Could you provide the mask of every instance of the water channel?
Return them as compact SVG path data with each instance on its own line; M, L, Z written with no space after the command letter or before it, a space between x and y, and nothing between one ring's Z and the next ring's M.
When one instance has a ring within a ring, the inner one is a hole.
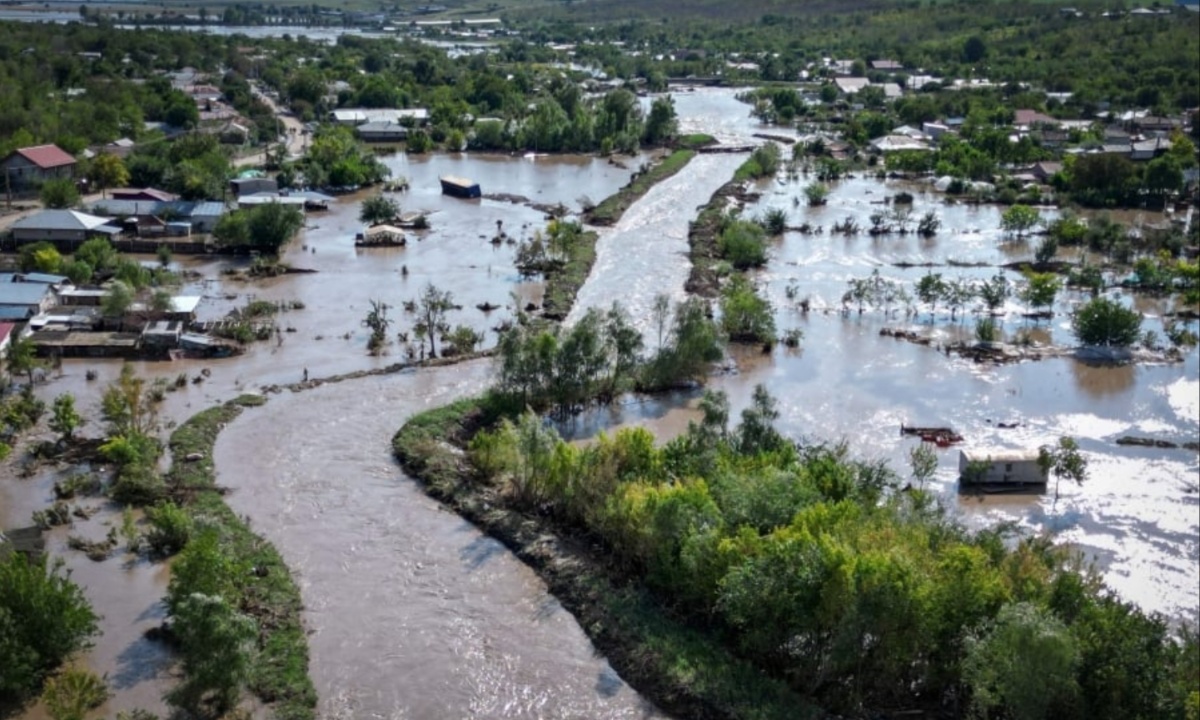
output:
M753 212L782 207L792 223L830 224L850 213L865 223L875 201L902 188L916 190L916 215L931 207L943 218L943 232L935 240L853 238L787 233L774 245L770 264L758 277L775 303L779 327L804 330L801 349L734 353L736 371L713 378L710 385L729 392L735 412L747 404L754 384L763 383L780 399L784 432L817 440L848 440L858 455L888 459L901 472L911 443L898 435L900 422L953 424L974 444L1030 448L1066 433L1076 436L1092 462L1092 479L1082 487L1062 487L1062 496L976 497L956 493L956 452L943 452L935 489L949 508L972 526L1012 520L1029 532L1048 531L1086 551L1121 595L1177 618L1193 617L1200 602L1200 509L1195 452L1119 447L1111 441L1126 433L1186 440L1200 436L1200 356L1193 350L1182 364L1093 368L1066 358L998 367L975 365L925 347L878 336L883 325L905 324L942 338L970 334L971 323L839 313L847 278L880 272L910 285L925 270L892 268L890 262L1008 261L1030 250L998 240L999 212L992 207L944 206L941 196L908 186L860 178L837 183L826 209L811 210L792 204L806 180L765 182ZM483 361L453 367L372 377L277 396L231 423L217 444L218 481L232 489L228 502L281 550L298 575L311 634L313 672L325 717L636 718L660 716L612 671L537 578L508 552L426 498L392 463L387 441L408 415L478 390L487 383L490 365ZM401 249L355 249L359 196L342 197L326 214L313 213L285 260L319 272L248 283L222 273L240 262L200 258L181 262L204 275L188 289L204 297L200 312L212 319L252 298L302 301L306 308L281 314L279 339L252 346L244 356L224 361L136 364L146 377L210 376L166 397L161 416L166 426L238 393L280 383L382 367L404 358L404 343L396 337L383 357L368 356L362 319L372 298L389 303L400 333L413 324L401 307L428 280L452 292L461 307L450 319L488 332L512 313L512 301L540 303L540 285L517 276L511 244L491 245L497 220L516 238L542 227L543 213L518 201L445 199L435 179L447 171L478 179L487 193L502 192L576 209L583 195L597 201L624 183L641 158L617 166L592 158L516 158L467 154L409 158L400 153L385 160L414 187L401 205L430 212L433 228ZM686 223L740 162L740 156L702 156L633 206L617 226L602 231L595 270L579 295L579 309L625 303L645 331L647 306L658 292L680 299L687 270ZM103 617L104 634L83 661L116 681L110 709L155 708L168 679L169 659L140 633L160 620L166 568L124 557L97 564L65 549L66 530L51 535L52 554L64 556ZM730 90L702 90L674 95L685 132L708 131L728 142L748 142L758 129ZM581 418L574 431L581 436L626 422L649 425L663 438L681 431L695 414L695 396L683 395L623 405ZM0 525L21 525L52 497L53 472L10 481L11 460L0 483ZM90 410L120 364L68 361L38 392L46 399L70 390ZM1034 330L1045 341L1069 342L1065 311L1079 298L1065 295L1056 318ZM116 517L111 507L69 532L101 537ZM790 283L811 299L812 311L803 314L785 295ZM991 276L995 268L940 268L951 276ZM1167 305L1138 301L1152 328ZM484 301L509 306L488 314L473 307ZM1013 307L1004 331L1023 326Z

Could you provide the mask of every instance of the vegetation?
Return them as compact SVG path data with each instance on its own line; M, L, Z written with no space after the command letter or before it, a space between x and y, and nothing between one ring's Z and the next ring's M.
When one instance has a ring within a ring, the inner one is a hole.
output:
M764 265L767 259L766 248L766 235L761 225L750 221L734 219L729 221L720 234L718 245L722 257L730 262L735 269L743 270Z
M369 225L386 224L392 222L400 216L401 209L397 201L382 195L374 195L364 200L361 207L359 217L360 221Z
M769 347L775 343L776 331L773 310L768 300L762 297L751 281L740 275L734 275L722 291L720 306L721 310L721 327L732 342L759 343Z
M109 693L104 681L93 673L87 671L71 668L47 681L41 697L47 711L54 720L84 720L88 712L104 703L108 699Z
M397 454L410 470L429 480L432 491L510 542L523 521L537 524L536 537L555 530L588 538L605 560L585 568L635 580L665 612L704 629L770 677L788 684L794 696L758 686L755 710L737 705L741 694L714 697L711 677L723 666L715 653L695 668L683 688L671 683L671 698L712 703L734 717L804 717L810 710L803 696L832 712L855 712L857 707L934 708L953 696L980 711L1035 718L1048 707L1067 717L1182 717L1190 694L1196 692L1197 638L1189 632L1176 642L1163 618L1151 617L1116 599L1066 553L1040 537L1008 542L1004 530L973 533L957 525L920 490L896 493L897 477L882 465L852 460L843 447L793 444L774 430L775 401L759 387L740 424L730 428L728 401L718 394L705 395L703 420L661 448L643 429L628 429L584 447L566 443L532 414L495 420L499 406L491 400L461 403L414 418L394 439ZM672 672L655 660L630 670L652 687L662 687ZM444 438L468 446L469 468L441 455ZM602 639L621 616L607 609L598 622L583 624ZM1071 447L1046 451L1072 469ZM623 651L606 651L622 673ZM1137 691L1113 692L1114 681ZM577 599L567 592L567 603L605 603ZM636 648L643 641L635 635L623 640ZM933 469L923 462L920 478ZM1048 691L1044 678L1057 678Z
M43 183L40 192L40 199L45 207L55 209L65 209L74 207L80 202L80 195L73 182L69 179L52 179Z
M1004 231L1013 235L1018 239L1023 238L1027 232L1037 225L1041 220L1040 215L1036 209L1023 205L1018 204L1010 207L1002 214L1001 226Z
M680 149L673 152L647 170L635 173L628 184L615 194L608 197L595 207L586 212L586 221L590 224L604 226L614 225L631 205L649 191L653 186L674 175L684 168L697 153L691 149Z
M249 248L276 255L303 226L303 212L293 206L280 203L266 203L247 209L234 210L221 216L213 232L213 237L224 246L231 248Z
M735 171L734 182L741 182L774 176L780 168L782 160L782 153L777 143L769 142L755 149L749 158Z
M86 647L91 637L97 633L97 619L81 589L62 570L60 564L47 564L46 559L30 560L20 553L9 553L0 559L0 668L0 700L22 699L36 693L44 678L74 652Z
M1093 299L1078 309L1072 317L1072 330L1081 344L1088 345L1114 347L1127 347L1136 343L1140 337L1141 315L1135 311L1126 308L1117 301L1101 296Z

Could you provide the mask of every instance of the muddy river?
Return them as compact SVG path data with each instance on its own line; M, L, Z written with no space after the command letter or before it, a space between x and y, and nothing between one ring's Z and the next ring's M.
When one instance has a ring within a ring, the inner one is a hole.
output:
M894 262L1004 262L1029 256L1030 247L1001 241L996 208L947 205L923 188L859 178L837 182L826 208L811 210L793 203L807 180L765 182L751 215L772 206L786 209L790 224L830 225L850 214L864 224L882 198L905 188L916 195L914 216L934 208L944 223L936 239L783 235L772 247L770 264L758 277L775 304L778 326L805 332L800 349L734 353L736 371L713 377L711 385L729 392L735 411L746 405L754 385L763 382L780 401L783 431L815 440L849 440L861 456L886 458L902 470L911 442L899 436L899 424L952 424L974 445L1031 448L1065 434L1076 436L1091 462L1092 477L1083 487L1062 486L1062 496L974 497L956 493L957 451L942 451L936 489L950 510L973 526L1012 520L1028 532L1047 531L1085 551L1121 595L1174 617L1194 617L1200 601L1200 465L1194 452L1118 447L1112 441L1126 433L1186 441L1200 436L1200 354L1174 365L1094 368L1066 358L987 368L879 334L881 326L905 325L939 338L969 337L974 320L839 313L847 280L875 270L910 287L925 269L900 270ZM327 717L599 718L656 717L657 713L621 681L530 571L503 549L422 495L391 461L387 441L408 415L480 389L488 380L487 361L456 367L359 379L297 394L286 392L235 420L217 443L219 481L234 489L229 502L277 545L298 574L311 630L313 673ZM512 237L529 236L545 223L541 211L517 202L442 197L436 177L449 173L475 178L485 190L578 209L583 197L598 201L623 184L641 159L625 161L626 169L595 159L448 155L386 156L389 167L412 182L411 192L397 196L405 210L427 211L433 227L398 249L357 249L353 243L361 195L341 197L326 213L313 213L285 260L318 272L250 283L222 274L240 261L200 259L182 261L208 278L191 286L209 320L251 299L300 300L306 307L279 315L280 335L231 360L137 364L147 377L208 377L166 397L161 418L165 429L207 406L265 385L381 367L403 359L413 319L402 308L431 280L461 304L449 321L482 330L488 346L515 303L541 303L541 285L515 273L512 244L492 245L497 219ZM618 225L602 231L595 270L579 295L579 309L623 302L646 331L648 305L659 292L680 299L687 272L686 223L743 158L703 155L630 208ZM102 616L105 635L82 661L110 677L116 693L109 709L158 706L170 661L140 634L159 620L167 569L119 556L99 565L64 549L67 533L99 537L119 518L110 509L50 537L51 550L66 559ZM700 90L675 94L682 129L743 143L760 130L730 90ZM622 423L644 423L668 438L695 416L695 397L686 394L623 405L579 419L573 431L580 436ZM71 391L91 411L119 363L68 361L38 391L44 398ZM21 525L51 498L52 475L12 480L11 460L0 483L0 524ZM385 356L368 356L362 320L372 299L388 303L394 323ZM1031 328L1042 342L1070 342L1066 311L1081 298L1065 293L1052 320ZM946 277L990 277L995 268L941 267ZM1014 301L1001 325L1009 336L1027 324ZM1168 305L1138 300L1150 329ZM789 286L813 308L804 314L786 294ZM475 308L483 301L506 306L489 314Z

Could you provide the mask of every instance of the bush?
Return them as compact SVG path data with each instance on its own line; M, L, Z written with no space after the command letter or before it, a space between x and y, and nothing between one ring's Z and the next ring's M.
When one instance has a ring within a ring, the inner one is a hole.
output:
M47 682L42 695L42 700L50 716L55 720L83 720L89 711L103 704L110 694L103 680L94 673L77 669L68 669Z
M194 525L191 517L182 509L170 501L159 506L148 508L146 514L151 526L145 538L151 552L162 557L168 557L184 549L190 539Z
M751 282L742 276L734 276L723 292L720 304L722 328L732 342L759 342L769 345L774 343L776 331L772 307L766 299L760 296Z
M121 468L109 489L108 494L115 501L122 504L138 506L151 505L163 497L166 491L166 486L159 474L151 467L140 464L133 464Z
M721 232L718 243L721 254L737 269L745 269L764 265L767 259L765 233L757 223L739 220L735 220Z
M1072 327L1075 335L1081 344L1116 347L1127 347L1136 343L1140 335L1141 315L1106 297L1097 297L1078 309L1072 319Z
M994 319L990 317L984 317L977 321L975 329L975 336L978 341L983 342L996 342L999 338L999 331L996 323Z
M97 632L97 618L81 589L61 571L61 564L47 566L46 560L30 561L23 554L13 553L0 562L0 669L0 698L21 698L35 691L44 676L60 664L73 652L82 649Z

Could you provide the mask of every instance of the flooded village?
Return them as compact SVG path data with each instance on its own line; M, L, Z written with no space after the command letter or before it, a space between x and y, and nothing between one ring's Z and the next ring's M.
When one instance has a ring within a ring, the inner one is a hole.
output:
M706 390L724 392L732 418L755 406L759 386L776 400L774 425L790 442L844 444L852 457L892 468L908 493L914 447L933 449L937 467L919 487L971 532L1012 526L1011 542L1044 536L1077 552L1119 597L1180 627L1196 622L1200 596L1200 359L1194 277L1197 191L1195 163L1161 202L1109 211L1071 207L1060 169L1081 157L1117 155L1144 166L1194 134L1195 113L1159 118L1147 112L1065 121L1020 109L1003 131L1012 142L1054 145L1057 160L1005 164L992 185L944 176L915 158L956 141L963 118L943 117L916 127L892 123L860 144L842 121L790 119L794 108L747 83L761 58L735 58L721 81L679 77L663 87L631 86L639 123L670 105L673 138L599 152L477 147L476 136L513 130L511 122L471 117L466 131L425 152L436 120L426 108L353 107L347 88L320 87L336 107L319 117L260 80L247 86L278 124L262 141L240 136L249 120L203 71L173 77L232 161L220 184L188 197L157 187L83 185L68 208L41 207L35 192L14 193L0 218L0 341L11 399L26 391L46 405L46 419L0 439L0 531L42 525L42 552L65 566L99 617L98 632L73 663L104 677L108 696L87 718L114 717L140 709L166 717L181 676L178 648L161 638L175 563L129 539L157 527L153 514L97 492L66 490L87 477L109 487L121 464L103 452L112 390L140 377L153 407L144 410L165 450L153 463L168 478L206 477L227 510L205 509L196 525L237 523L278 550L278 557L239 572L289 575L298 591L285 622L304 650L316 718L678 718L597 650L597 629L569 611L537 564L438 502L393 458L392 437L413 416L481 394L496 383L502 335L525 322L572 326L619 303L644 339L643 360L665 345L663 310L700 297L720 323L722 291L744 273L775 328L768 341L726 342L703 380L652 393L629 392L543 421L580 447L625 428L646 428L661 445L703 420ZM795 86L801 103L846 115L917 92L918 69L826 59L809 68ZM1139 316L1135 342L1090 354L1073 320L1094 297L1108 298ZM703 257L705 211L762 224L765 256L743 269L727 255ZM595 246L576 285L530 269L531 254L551 255L559 227L576 222ZM0 159L8 176L73 177L75 156L55 146L30 145ZM1085 482L1047 482L1037 451L1071 437L1088 463ZM620 82L568 71L574 48L563 45L554 54L579 100L600 103ZM1128 250L1046 241L1073 222L1086 229L1115 225ZM93 451L60 455L59 398L69 395L81 416L68 438ZM244 717L283 717L257 679L236 705ZM989 492L963 483L968 460L993 459ZM753 150L776 148L779 167L739 178ZM1035 275L1062 276L1045 303L1026 293ZM39 720L56 716L36 700L3 717ZM192 438L174 439L195 417L219 413ZM1007 289L995 303L978 290L999 278ZM628 191L613 219L597 208ZM669 174L653 174L681 151L689 156ZM1148 271L1185 270L1149 287ZM1027 471L1033 487L996 487ZM935 274L944 290L929 297L920 290ZM345 147L319 144L338 125ZM1013 224L1017 205L1034 214L1028 225ZM462 43L499 40L472 28ZM340 161L351 154L364 168L357 176Z

